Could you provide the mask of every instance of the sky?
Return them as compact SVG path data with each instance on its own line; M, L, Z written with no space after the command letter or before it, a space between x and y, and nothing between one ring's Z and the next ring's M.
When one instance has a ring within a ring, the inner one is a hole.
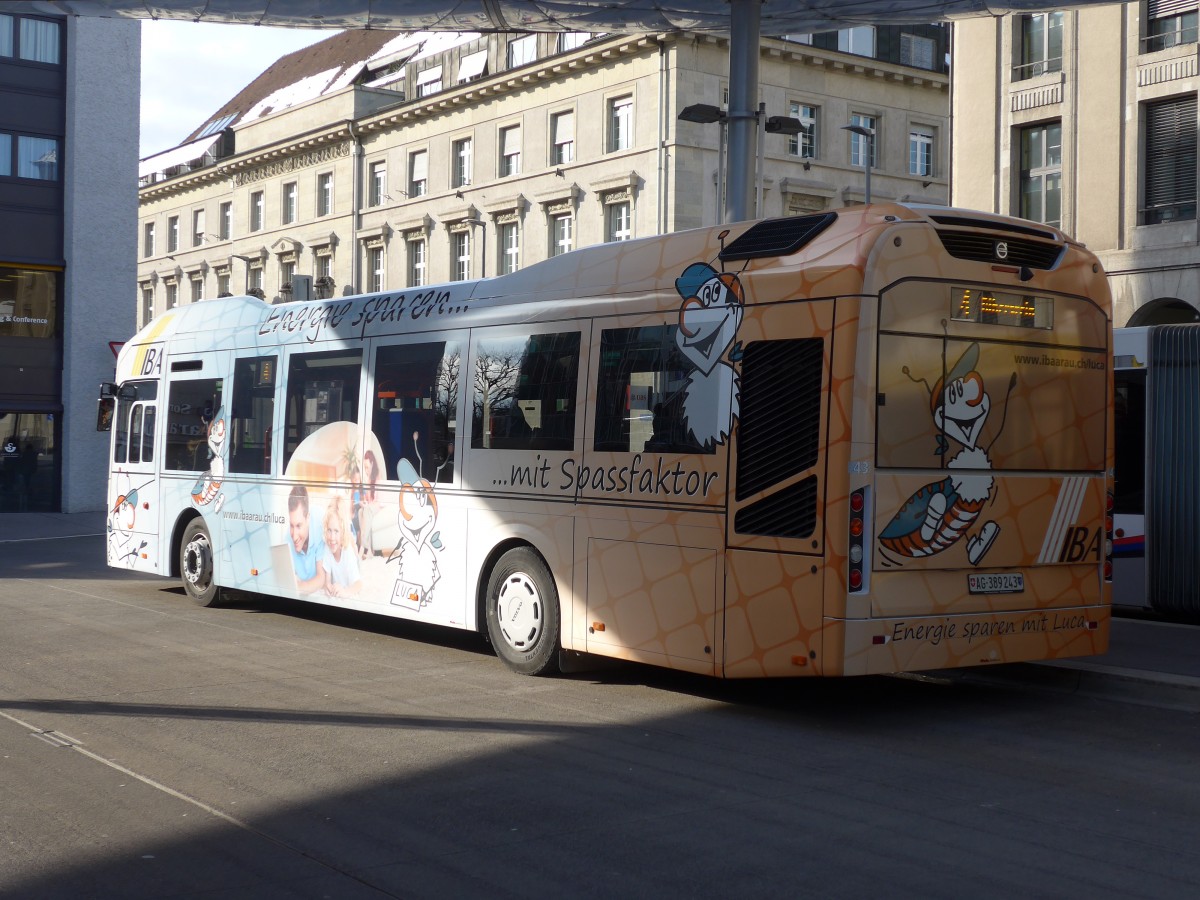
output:
M174 147L281 56L324 39L337 32L330 29L292 29L261 26L143 20L142 27L140 141L139 159Z

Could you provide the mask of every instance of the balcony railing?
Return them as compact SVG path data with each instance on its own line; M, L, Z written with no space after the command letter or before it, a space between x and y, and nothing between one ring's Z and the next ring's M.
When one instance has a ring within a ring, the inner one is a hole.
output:
M1062 68L1062 56L1012 66L1012 82L1022 81L1050 73L1061 72Z

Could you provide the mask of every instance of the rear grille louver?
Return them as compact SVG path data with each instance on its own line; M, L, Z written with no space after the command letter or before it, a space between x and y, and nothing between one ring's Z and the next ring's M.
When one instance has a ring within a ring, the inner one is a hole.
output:
M1056 265L1065 247L1059 243L1044 242L1009 236L999 233L992 235L939 229L937 232L947 252L955 258L1015 266L1024 266L1034 269L1051 269Z
M736 497L739 501L772 488L816 466L819 455L824 342L818 338L750 342L742 358ZM739 533L786 537L808 537L816 524L818 485L815 475L761 498L736 513L734 527Z

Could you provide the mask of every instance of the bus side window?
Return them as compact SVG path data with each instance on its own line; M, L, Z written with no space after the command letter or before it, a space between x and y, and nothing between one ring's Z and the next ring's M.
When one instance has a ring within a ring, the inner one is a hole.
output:
M461 368L461 352L459 343L440 341L379 347L376 353L371 426L385 455L383 466L387 478L396 477L398 460L406 458L421 477L433 483L452 482L454 477L454 452Z
M142 436L144 405L136 402L133 407L130 417L129 440L129 450L128 459L129 463L141 463Z
M143 430L141 454L142 462L147 463L153 462L153 450L155 434L156 408L155 404L146 404L142 407L144 411L143 422Z
M291 355L288 367L286 402L286 423L284 469L301 442L324 425L337 421L359 422L358 403L362 356L362 350L341 350Z
M208 446L208 426L222 409L223 379L198 379L173 382L169 389L166 437L163 468L176 471L203 471L209 468L211 456Z
M542 450L572 450L574 446L576 389L578 382L580 332L569 332L500 338L485 338L477 341L473 373L472 448Z
M1145 484L1146 396L1146 369L1136 370L1117 370L1114 374L1114 419L1115 437L1114 460L1114 513L1142 515L1145 511L1144 488Z
M250 474L271 474L271 430L274 417L276 356L239 358L235 362L229 432L229 471Z
M684 409L684 398L688 377L696 367L683 356L676 341L677 325L656 325L636 328L611 329L602 331L598 376L594 449L608 452L715 453L715 443L706 450L688 431Z
M116 412L114 417L115 427L113 462L120 464L126 463L128 459L129 422L131 409L133 405L132 401L122 399L117 402Z

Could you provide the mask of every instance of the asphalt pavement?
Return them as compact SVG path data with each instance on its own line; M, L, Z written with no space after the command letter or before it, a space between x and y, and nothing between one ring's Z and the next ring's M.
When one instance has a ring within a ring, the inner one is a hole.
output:
M933 673L929 677L953 678L1001 686L1021 685L1040 690L1074 693L1171 709L1200 711L1200 625L1178 622L1118 608L1112 625L1109 651L1106 655L1045 663L1019 663ZM0 543L60 540L105 533L106 522L104 512L77 513L28 513L0 514Z

